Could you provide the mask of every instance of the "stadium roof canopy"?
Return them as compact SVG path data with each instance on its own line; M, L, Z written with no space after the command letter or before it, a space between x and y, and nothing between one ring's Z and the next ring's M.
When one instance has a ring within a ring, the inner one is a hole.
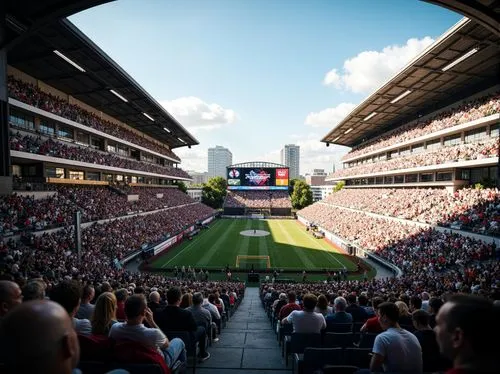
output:
M322 142L343 145L352 147L368 139L465 98L476 92L489 88L500 82L500 37L477 22L464 18L455 25L407 65L396 75L362 102L322 139Z
M469 18L475 20L482 25L498 35L500 35L500 1L496 0L423 0L423 1L441 6L460 13Z
M261 161L254 161L250 162L247 162L235 164L228 166L228 168L239 168L243 167L252 168L258 168L256 167L263 168L288 168L288 166L281 164L269 162Z
M13 41L8 47L8 64L93 107L174 148L199 144L199 142L129 75L113 60L67 19L63 18L45 24L26 36ZM62 6L62 1L51 0L54 6ZM88 2L94 4L106 2L94 0ZM138 58L148 58L148 56L138 56ZM34 5L39 1L32 1ZM39 2L45 4L44 0Z

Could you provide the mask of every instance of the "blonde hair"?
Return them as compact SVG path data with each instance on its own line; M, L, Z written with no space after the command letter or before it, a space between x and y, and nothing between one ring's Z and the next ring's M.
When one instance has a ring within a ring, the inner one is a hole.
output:
M408 306L407 305L405 302L399 300L395 302L396 306L398 307L400 316L403 316L410 315Z
M96 302L94 311L91 322L92 326L92 333L98 335L108 335L110 329L113 321L116 321L117 300L114 293L108 292L104 292L98 297Z
M190 307L193 305L192 298L192 294L190 293L186 293L184 294L183 294L181 299L180 306L181 308L185 308Z

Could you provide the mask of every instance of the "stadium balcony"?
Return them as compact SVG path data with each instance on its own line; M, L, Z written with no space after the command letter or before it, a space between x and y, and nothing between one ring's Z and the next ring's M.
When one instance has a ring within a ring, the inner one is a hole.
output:
M22 81L9 75L8 85L9 95L9 105L45 119L51 120L84 131L88 134L96 135L102 138L116 142L176 163L180 162L180 158L170 149L147 138L136 130L127 129L122 125L100 118L95 114L56 96L48 93L33 85Z
M379 186L397 186L401 187L412 186L430 187L435 186L445 186L453 192L459 187L467 184L481 182L485 177L496 181L499 150L498 133L498 123L488 126L483 126L476 129L439 137L432 140L417 143L415 146L402 148L386 153L383 157L379 157L351 163L351 167L340 170L329 176L326 180L333 181L345 180L348 187Z
M483 96L459 105L453 105L440 111L436 114L431 114L409 123L403 124L395 129L374 137L349 151L342 159L343 163L348 163L368 157L377 156L384 153L413 145L444 136L453 135L468 130L476 129L486 125L491 125L497 123L500 118L500 95L497 93Z
M121 155L97 150L74 142L65 138L61 139L39 134L35 136L27 132L16 132L11 134L10 141L11 155L14 165L19 164L37 162L66 167L74 173L82 175L75 178L84 179L84 170L101 171L105 173L112 173L122 175L146 176L161 179L179 179L190 180L189 175L181 169L168 166L164 166L126 157Z

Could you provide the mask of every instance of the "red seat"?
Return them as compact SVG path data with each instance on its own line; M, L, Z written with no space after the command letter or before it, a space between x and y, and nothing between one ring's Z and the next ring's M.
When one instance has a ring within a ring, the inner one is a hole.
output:
M171 374L171 370L166 364L163 355L153 348L147 347L139 343L131 341L119 341L114 345L113 354L113 360L117 362L135 364L155 364L160 366L164 374Z

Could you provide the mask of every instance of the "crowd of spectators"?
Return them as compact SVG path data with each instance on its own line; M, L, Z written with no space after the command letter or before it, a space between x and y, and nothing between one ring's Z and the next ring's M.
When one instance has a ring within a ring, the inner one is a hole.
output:
M378 214L446 226L452 226L470 230L483 234L500 235L500 191L495 188L478 189L474 188L462 188L452 194L441 188L409 188L405 189L372 188L361 191L356 189L344 189L328 196L323 202L329 204L365 211Z
M25 103L76 122L103 132L116 137L147 148L176 160L180 161L179 157L175 155L173 151L166 147L139 135L138 133L103 119L77 105L68 103L67 101L43 91L34 85L24 82L9 75L8 80L8 86L9 96Z
M414 122L401 126L396 129L373 138L357 147L353 149L342 158L345 159L355 157L380 149L418 137L468 122L500 112L500 95L496 93L463 104L455 108L447 110L426 121L421 121Z
M335 177L343 177L376 173L381 172L421 167L468 160L472 160L495 157L499 157L500 145L497 138L483 139L477 143L470 143L447 146L434 150L422 153L407 155L376 162L363 164L344 169L338 170L331 176Z
M73 227L67 227L54 232L46 232L37 236L30 234L25 235L21 242L6 238L0 245L0 253L10 254L12 262L9 266L10 272L14 269L25 274L36 274L56 279L62 279L67 276L73 277L77 276L84 279L96 279L105 280L121 274L122 270L113 263L115 259L121 260L129 254L149 245L155 244L166 239L187 227L214 214L214 210L200 203L130 218L117 219L101 224L96 223L82 230L81 236L82 248L82 255L81 260L76 253Z
M292 208L290 197L287 191L228 191L225 201L224 206L230 208Z
M488 243L465 236L416 226L382 218L373 217L361 212L352 211L320 203L317 203L301 210L297 214L315 224L362 248L369 250L402 269L405 274L417 273L423 277L431 274L444 272L448 269L470 266L476 261L494 260L498 258L500 248L496 248L494 242ZM500 269L497 261L496 270Z
M56 140L52 138L44 138L40 136L24 135L18 133L11 133L9 140L11 150L25 152L88 163L116 167L124 169L148 172L176 177L189 178L189 176L186 172L179 168L166 165L164 166L128 158L109 153L96 150L90 148Z
M32 196L23 196L15 194L0 197L0 235L10 232L16 232L26 230L40 230L72 224L74 212L78 210L82 212L82 223L123 216L133 213L149 211L195 203L188 195L176 188L132 187L128 194L138 195L138 199L129 201L127 195L117 193L113 190L105 186L86 186L70 185L68 186L58 186L55 193L45 198L36 199Z

